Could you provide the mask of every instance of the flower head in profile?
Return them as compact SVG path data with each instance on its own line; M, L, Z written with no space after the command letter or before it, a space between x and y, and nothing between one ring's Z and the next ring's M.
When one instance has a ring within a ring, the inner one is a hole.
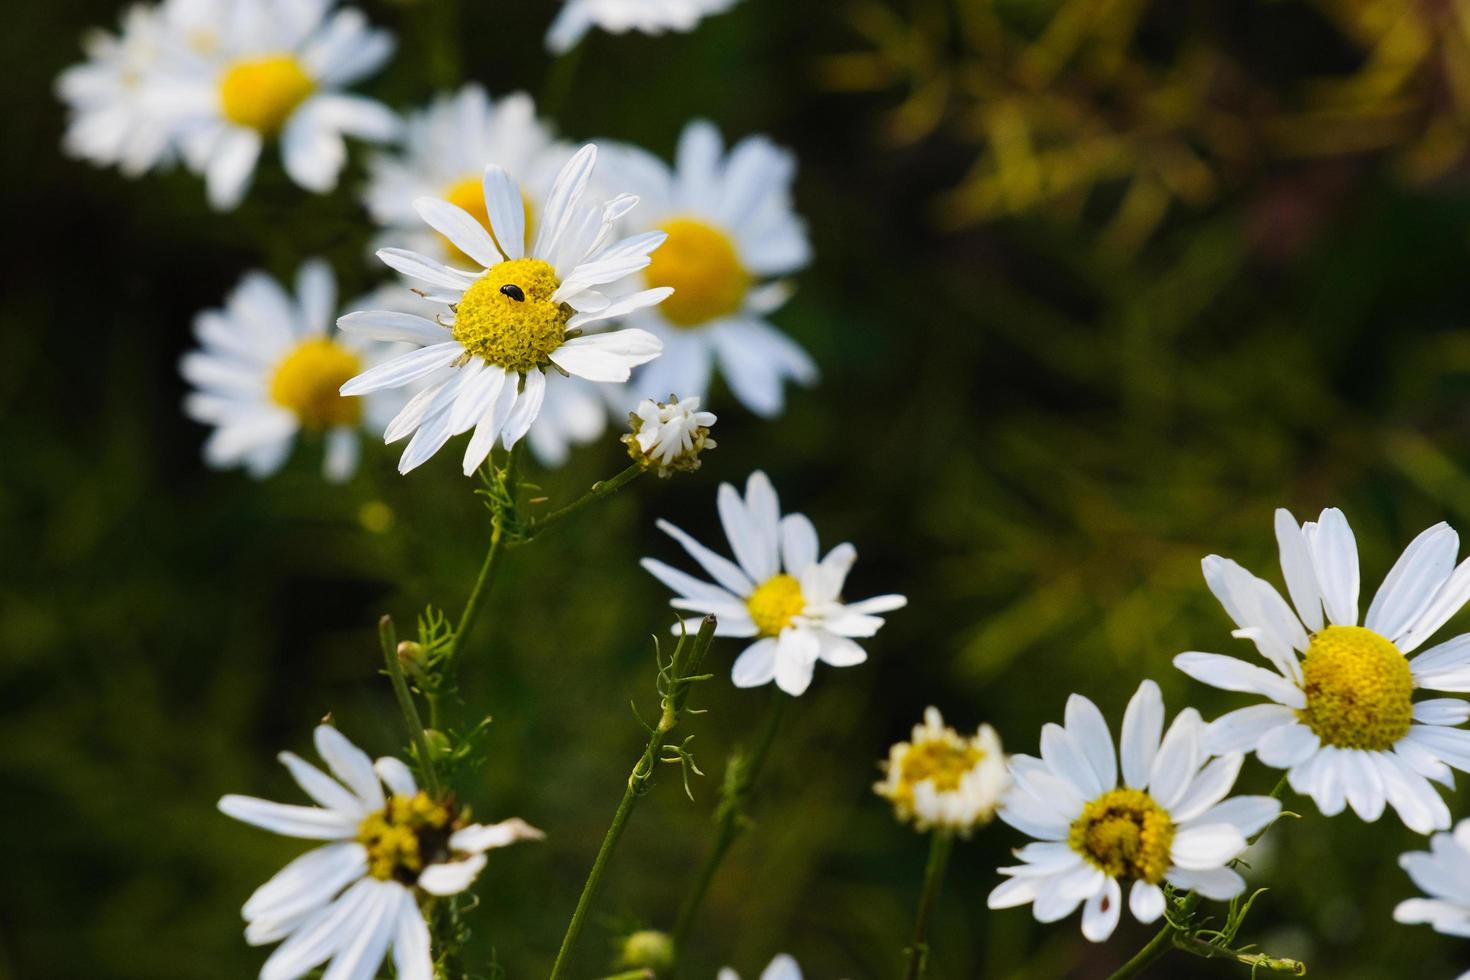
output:
M718 420L713 413L699 410L700 399L696 397L679 398L671 396L670 401L665 403L645 398L629 416L632 431L620 438L627 445L630 457L647 469L652 469L661 477L667 477L675 471L692 472L700 467L700 452L718 447L709 434L710 427Z
M219 809L228 816L285 836L327 842L293 861L251 895L242 909L250 945L281 943L261 969L261 980L294 980L331 960L328 977L372 977L391 949L395 975L406 980L431 980L434 975L428 927L419 906L422 899L459 893L469 888L486 864L485 850L544 836L518 818L491 825L469 824L451 800L433 798L419 788L406 764L389 756L373 761L334 728L324 724L315 730L315 745L331 776L288 751L278 757L316 807L285 804L230 794L219 800Z
M631 281L665 237L656 231L614 241L613 224L638 202L626 194L595 206L584 201L597 154L590 144L574 155L556 178L531 248L526 248L524 195L514 178L493 164L484 171L483 191L490 231L461 207L434 197L414 202L423 219L482 268L468 273L420 253L390 248L377 253L389 267L428 286L423 295L443 306L436 319L390 311L357 312L338 321L343 330L368 337L412 343L420 348L355 377L342 387L342 394L357 395L424 381L427 386L412 398L384 433L389 443L413 434L399 462L405 473L429 459L453 436L475 429L462 459L465 474L473 474L499 440L508 450L526 434L542 410L550 373L606 383L627 381L632 369L658 356L660 341L643 330L627 329L583 336L584 328L660 302L670 289L638 289Z
M1130 701L1123 720L1117 754L1106 720L1090 699L1074 694L1066 704L1065 725L1047 724L1041 732L1041 758L1013 755L1010 766L1014 783L999 811L1000 819L1037 840L1015 852L1022 864L999 869L1008 879L991 892L988 903L993 910L1031 903L1038 922L1057 922L1083 904L1082 933L1092 942L1106 941L1119 923L1124 885L1131 883L1127 902L1134 917L1145 924L1157 920L1165 911L1164 883L1222 902L1243 892L1246 882L1228 865L1246 849L1249 837L1266 827L1281 811L1278 799L1250 796L1227 799L1244 758L1239 752L1210 761L1203 742L1203 724L1196 710L1184 709L1164 733L1164 707L1158 686L1145 680Z
M1175 657L1175 665L1195 679L1222 689L1262 695L1268 702L1230 712L1211 724L1206 737L1211 752L1253 751L1264 764L1286 770L1293 790L1312 797L1324 815L1336 815L1349 805L1363 820L1374 821L1391 805L1406 825L1421 834L1448 827L1451 815L1430 781L1453 787L1451 767L1470 772L1470 732L1457 728L1470 717L1470 703L1458 698L1413 701L1415 690L1470 692L1470 635L1456 637L1408 658L1470 599L1470 560L1457 566L1458 534L1445 523L1430 528L1415 538L1389 572L1359 626L1360 577L1356 541L1342 512L1324 509L1318 521L1300 525L1285 509L1276 512L1276 531L1284 579L1295 610L1272 585L1230 560L1211 555L1202 562L1207 583L1238 628L1233 635L1251 640L1270 668L1217 654L1192 652Z
M1419 851L1402 854L1400 864L1428 897L1407 899L1399 903L1394 912L1395 921L1406 924L1427 924L1440 933L1470 939L1470 820L1462 820L1452 832L1435 833L1430 839L1430 852ZM1470 973L1465 973L1458 980L1470 980Z
M248 189L261 153L267 141L279 141L283 168L298 186L315 193L331 192L346 161L345 135L373 141L389 140L397 131L400 120L382 104L341 90L377 71L390 58L394 45L389 33L372 29L357 9L332 10L336 0L199 0L213 9L217 26L208 43L194 43L178 50L161 81L170 110L178 120L178 138L187 164L205 177L210 204L224 211L236 207Z
M997 733L988 725L981 725L974 736L964 736L945 724L937 708L927 708L923 722L915 726L910 741L895 743L884 766L885 778L874 786L875 791L893 804L900 820L913 823L919 831L937 830L967 835L977 827L989 823L1004 793L1010 787L1010 775Z
M774 681L781 690L795 697L805 693L819 661L838 668L863 663L868 655L855 640L874 636L884 623L879 614L902 608L907 602L902 595L884 595L848 604L841 599L845 580L856 559L856 548L844 542L819 559L817 533L810 520L802 514L781 515L776 492L767 476L758 470L749 477L744 498L728 483L718 487L718 513L736 562L724 558L667 521L658 521L658 527L676 540L713 580L708 583L650 557L641 561L644 568L679 595L671 601L672 608L700 614L685 620L683 628L693 632L707 613L718 617L717 635L756 639L737 658L732 669L732 682L739 687L758 687Z
M808 354L767 320L788 298L791 288L779 278L804 267L811 257L803 221L793 212L791 189L796 164L791 153L758 136L745 138L726 154L719 131L709 122L696 119L682 133L674 169L642 150L619 146L609 161L621 185L640 195L642 203L629 225L636 230L659 229L669 237L642 275L649 286L672 286L675 294L657 308L644 311L631 321L657 335L666 346L662 358L634 376L632 395L659 398L672 391L703 397L716 366L739 402L766 418L778 415L784 407L784 386L789 380L808 385L817 379L816 366Z
M759 980L802 980L802 973L794 958L786 954L778 954L761 973ZM717 980L740 980L739 976L733 969L726 967L719 972Z
M551 53L561 55L575 47L592 27L598 27L611 33L620 34L631 30L654 35L669 31L690 32L703 17L725 12L738 0L566 0L546 35L546 46Z
M183 356L180 372L195 387L184 403L188 416L215 429L203 448L206 462L218 468L242 467L257 479L273 474L284 463L299 434L306 433L324 441L324 476L335 483L352 476L359 457L363 431L377 429L398 410L400 400L390 393L365 399L345 398L337 393L342 382L391 354L391 346L335 333L336 283L329 265L312 259L300 266L294 297L264 272L248 273L220 309L201 312L193 325L201 348Z

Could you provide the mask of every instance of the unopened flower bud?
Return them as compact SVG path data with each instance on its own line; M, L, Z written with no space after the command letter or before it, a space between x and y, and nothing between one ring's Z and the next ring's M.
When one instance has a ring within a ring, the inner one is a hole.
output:
M655 975L662 976L673 967L674 959L674 948L672 938L665 933L655 930L640 930L629 935L623 942L619 964L626 969L648 969Z
M709 428L717 421L714 413L697 411L701 400L693 396L681 400L672 395L668 403L658 403L650 399L644 399L628 417L632 431L621 438L627 444L629 456L648 470L653 470L661 477L668 477L674 471L692 472L700 467L699 455L703 450L715 448L717 443L709 437Z
M419 642L405 640L398 643L397 654L400 664L406 668L413 669L422 668L426 663L424 647Z

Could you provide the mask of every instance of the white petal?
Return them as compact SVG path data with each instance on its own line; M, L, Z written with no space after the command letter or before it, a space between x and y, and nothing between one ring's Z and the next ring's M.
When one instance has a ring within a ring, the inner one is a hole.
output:
M432 346L452 339L449 330L426 318L406 313L387 311L360 311L347 314L337 320L338 327L345 332L366 339L394 342L408 342L423 346Z
M385 264L407 277L461 294L478 279L477 274L454 269L442 263L416 252L394 248L382 248L375 253Z
M1164 914L1166 902L1164 894L1161 888L1141 880L1135 880L1130 891L1130 909L1135 919L1144 924L1151 924Z
M1116 879L1108 877L1104 889L1088 899L1084 907L1082 921L1082 931L1085 938L1092 942L1102 942L1109 938L1116 928L1120 917L1122 900L1121 889Z
M318 753L328 764L334 775L357 795L369 811L381 809L386 801L370 757L352 743L333 725L317 725L314 734L314 742Z
M1097 777L1099 785L1104 789L1115 788L1117 777L1117 762L1111 734L1100 711L1092 701L1078 694L1069 696L1065 712L1065 727L1085 754Z
M1396 642L1427 607L1453 570L1458 550L1458 535L1448 524L1440 523L1419 534L1407 547L1387 575L1370 605L1364 626Z
M483 189L489 220L496 237L508 259L523 258L526 230L525 208L520 187L506 171L498 166L489 165L483 174Z
M817 532L811 522L804 514L789 514L780 520L781 557L782 563L788 574L798 574L808 566L816 562L819 548Z
M622 383L629 379L632 369L657 357L663 345L653 334L637 329L621 329L611 333L577 337L565 342L548 356L552 362L569 373L596 382Z
M1453 727L1458 726L1470 719L1470 701L1452 698L1448 699L1432 699L1418 702L1413 705L1413 720L1423 724Z
M1281 813L1281 803L1278 799L1262 796L1243 796L1227 799L1215 805L1192 821L1192 825L1231 824L1248 840L1269 825Z
M1295 724L1297 717L1294 709L1274 703L1253 705L1227 713L1208 725L1203 740L1205 751L1212 755L1223 755L1233 752L1253 752L1267 733L1281 726Z
M1209 653L1187 652L1176 656L1173 662L1176 667L1197 680L1224 690L1261 694L1279 703L1295 708L1305 708L1306 700L1302 690L1278 674L1232 657Z
M376 774L394 795L402 797L413 797L418 791L417 783L409 767L399 759L391 757L382 757L377 760L374 766Z
M1176 718L1164 737L1150 772L1148 791L1158 804L1166 809L1170 809L1177 804L1187 790L1198 768L1203 754L1199 744L1203 728L1194 709L1185 709Z
M526 433L538 415L544 402L547 380L545 374L538 370L533 370L524 375L524 385L507 415L501 433L501 440L507 449L512 448Z
M1292 723L1275 727L1262 736L1256 748L1258 758L1266 765L1282 769L1288 769L1303 762L1320 748L1320 739L1306 725Z
M486 863L486 859L483 854L477 854L467 859L431 865L422 872L417 881L418 887L430 894L442 896L456 894L465 890L472 884Z
M1184 823L1200 815L1223 799L1234 785L1244 758L1239 752L1211 761L1197 774L1183 797L1171 810L1171 817L1177 823Z
M756 586L736 564L705 547L679 528L664 520L659 520L656 526L677 541L693 559L723 587L741 598L750 597Z
M314 911L330 902L341 889L365 875L367 871L367 853L362 844L345 841L314 849L295 859L254 892L244 905L242 913L245 919L296 917Z
M1323 510L1310 540L1317 579L1323 593L1323 602L1328 618L1333 624L1345 626L1357 625L1360 576L1357 546L1352 530L1342 512L1336 508L1328 508Z
M1120 747L1124 783L1131 788L1141 789L1147 786L1151 770L1159 747L1164 722L1164 706L1158 685L1150 680L1144 680L1130 700L1125 713L1121 730Z
M511 818L491 825L473 824L456 831L451 837L449 842L451 849L463 852L478 853L491 849L505 847L518 842L544 840L545 833L518 818Z
M1470 559L1466 559L1457 566L1429 603L1410 625L1396 644L1403 653L1410 653L1424 642L1470 600Z
M318 804L329 809L339 811L345 815L360 818L369 812L362 801L338 782L292 753L283 752L278 755L278 760L287 767L296 783Z
M775 682L782 691L794 697L798 697L805 693L812 679L819 649L819 640L810 630L788 627L777 639L777 647L775 661Z
M395 882L381 882L370 879L375 886L351 933L333 958L321 980L373 980L387 952L388 946L396 930L398 915L405 889Z
M777 645L775 638L766 637L758 640L746 648L737 658L732 668L732 683L739 688L748 688L762 686L773 680L775 676L776 653Z
M1458 692L1470 692L1470 634L1464 634L1430 648L1410 659L1409 664L1417 686L1439 691Z
M1243 878L1232 869L1220 867L1206 870L1197 870L1175 869L1168 873L1167 880L1177 888L1188 891L1194 891L1206 898L1217 901L1227 901L1245 890L1246 884Z
M487 269L502 261L502 257L489 233L479 220L458 206L440 199L426 196L416 199L413 203L414 208L427 224L446 238L461 251Z
M1096 772L1083 751L1071 734L1060 725L1049 723L1042 728L1040 743L1042 758L1052 771L1076 787L1084 798L1091 799L1101 795L1105 788L1101 783Z
M305 922L269 957L260 972L260 980L294 980L310 972L335 954L352 935L369 903L379 894L377 887L380 883L374 879L364 878L351 887L329 907L321 910Z
M338 840L354 837L359 820L345 814L320 808L289 805L232 794L221 798L217 806L222 813L235 819L282 835L315 840Z
M392 943L394 966L398 980L433 980L433 965L429 931L425 920L411 892L404 890L397 915Z
M1275 527L1283 573L1293 604L1308 630L1317 633L1323 626L1321 591L1316 579L1311 552L1300 525L1286 509L1278 509L1275 513Z
M362 395L386 388L401 387L426 376L452 363L464 353L463 347L457 342L451 340L392 358L358 375L343 385L340 390L342 395Z

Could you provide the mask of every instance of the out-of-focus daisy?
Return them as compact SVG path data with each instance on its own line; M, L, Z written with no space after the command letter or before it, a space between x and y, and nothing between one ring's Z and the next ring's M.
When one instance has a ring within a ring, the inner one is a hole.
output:
M669 289L635 289L630 281L665 237L657 231L612 241L614 223L638 202L625 194L596 207L583 201L596 159L596 148L588 144L573 157L556 178L530 252L524 246L526 213L521 188L504 169L492 165L484 171L484 197L494 237L472 214L444 200L420 197L414 204L424 220L482 267L478 272L463 272L417 252L388 248L377 253L389 267L430 287L423 295L447 307L437 319L389 311L354 312L338 321L343 329L366 337L413 343L420 348L357 376L342 387L342 394L362 394L411 384L438 372L442 376L412 398L384 433L389 443L413 433L399 464L405 473L429 459L450 437L475 428L463 458L464 473L473 474L499 439L508 449L525 436L543 407L550 371L598 382L623 382L635 367L659 355L660 342L644 330L628 329L583 336L582 328L657 303L669 294Z
M981 725L974 736L961 736L954 728L946 726L937 707L927 708L923 723L915 726L910 741L893 744L885 766L886 776L873 789L893 804L900 820L913 822L919 831L934 829L966 835L979 826L989 823L1001 798L1010 786L1010 776L998 735L990 725Z
M170 108L180 116L180 141L186 163L206 178L209 201L220 210L234 208L246 193L265 142L279 138L284 169L296 184L317 194L331 191L346 160L345 135L378 142L391 138L400 126L397 117L381 103L340 91L378 70L393 52L393 40L387 32L369 28L363 14L355 9L332 10L335 0L236 0L221 7L217 43L202 49L195 46L171 61L166 85Z
M469 888L484 867L486 850L544 836L518 818L491 825L469 824L451 801L432 798L418 787L406 764L390 756L373 761L333 727L323 724L315 730L315 745L331 776L288 751L278 756L301 788L318 806L284 804L232 794L219 800L219 809L228 816L282 835L328 842L296 859L253 893L243 907L247 943L258 945L281 942L260 970L261 980L288 980L308 974L330 959L329 977L373 977L391 948L396 977L429 980L434 976L429 931L418 902L425 897L457 894Z
M819 560L817 533L810 520L802 514L781 515L777 494L766 474L757 470L748 478L744 500L728 482L719 487L717 501L720 520L736 561L730 562L667 521L659 520L658 527L676 540L715 582L706 582L650 557L641 561L643 567L679 595L670 602L673 608L700 614L685 620L682 629L695 630L706 613L718 617L716 635L758 638L741 653L732 667L732 682L738 687L757 687L774 681L785 693L798 697L809 687L817 661L839 668L863 663L868 655L854 639L874 636L884 623L879 614L904 607L907 598L892 593L848 604L841 599L843 584L856 558L856 549L849 543L840 544Z
M592 27L596 26L611 33L621 34L631 30L656 35L669 31L689 32L705 17L724 12L734 5L738 0L566 0L546 35L546 47L554 54L563 54L576 45Z
M471 260L445 236L426 228L413 203L421 197L443 198L472 215L489 231L490 227L483 189L483 169L489 164L501 167L520 183L527 212L526 235L534 236L536 220L558 172L572 154L572 147L554 140L549 126L537 118L533 101L525 93L515 93L494 101L480 85L468 84L457 93L440 95L427 107L407 117L403 137L394 152L377 154L368 161L369 179L363 198L374 221L385 229L384 242L403 246L459 266Z
M672 397L666 404L645 398L630 415L631 432L621 438L628 446L629 455L646 469L653 469L663 478L675 471L693 472L700 467L700 454L706 449L717 448L717 443L709 437L709 428L718 420L713 413L699 410L700 399L696 397L683 398Z
M1010 766L1014 783L999 811L1000 819L1037 840L1015 852L1023 864L998 870L1009 878L990 893L990 908L1006 908L1031 903L1038 922L1059 921L1083 903L1082 932L1092 942L1106 941L1119 923L1123 883L1131 882L1128 903L1134 917L1147 924L1165 913L1164 882L1215 900L1229 900L1244 891L1245 881L1228 864L1245 850L1248 840L1281 812L1279 800L1252 795L1227 799L1244 757L1238 752L1209 761L1203 742L1203 724L1196 710L1184 709L1163 736L1164 706L1157 684L1145 680L1130 701L1123 720L1119 745L1122 780L1110 730L1099 709L1087 698L1074 694L1066 704L1065 725L1047 724L1041 734L1041 758L1013 755Z
M391 346L342 335L332 329L337 287L328 264L314 259L303 264L297 276L295 298L270 276L260 272L248 273L220 309L202 312L195 320L195 334L202 348L184 355L180 372L195 388L184 403L189 417L216 428L203 449L207 463L218 468L244 467L255 478L268 476L280 469L301 431L323 438L325 449L323 467L326 478L337 483L351 476L358 462L363 429L375 431L396 413L402 400L382 393L367 399L344 398L337 392L342 382L391 354Z
M1349 804L1363 820L1375 821L1390 804L1406 825L1422 834L1449 826L1450 814L1429 781L1454 786L1450 767L1470 772L1470 731L1456 729L1470 717L1470 704L1461 699L1411 700L1415 689L1470 692L1470 634L1458 637L1406 659L1470 599L1470 561L1455 567L1459 536L1447 524L1439 524L1418 535L1391 569L1366 613L1365 626L1358 626L1359 568L1355 538L1342 512L1327 508L1317 522L1299 525L1287 510L1276 511L1276 529L1283 573L1295 613L1274 587L1232 561L1213 555L1203 559L1205 580L1238 628L1234 635L1252 640L1272 670L1228 656L1191 652L1175 657L1175 665L1192 677L1222 689L1263 695L1272 702L1230 712L1211 725L1206 739L1212 752L1255 751L1262 763L1287 770L1293 790L1313 798L1324 815L1336 815Z
M786 954L778 954L760 975L760 980L802 980L802 973L794 958ZM740 980L739 975L731 968L727 967L720 970L717 980Z
M1400 858L1400 864L1415 882L1429 897L1403 900L1394 910L1395 921L1407 924L1429 924L1437 931L1447 935L1470 939L1470 820L1464 820L1457 825L1453 833L1444 832L1435 834L1430 839L1430 851L1405 853ZM1470 980L1470 972L1466 972L1458 980Z
M630 395L659 398L673 391L703 397L715 364L738 399L750 410L769 418L783 411L785 382L814 383L818 370L808 354L766 320L790 295L788 283L775 279L806 266L811 254L804 227L791 205L794 156L762 137L747 137L725 154L718 129L700 119L687 125L679 142L675 169L636 147L620 147L610 161L621 185L640 195L642 205L629 219L633 229L659 229L669 236L643 275L648 285L674 287L670 300L629 320L657 335L665 344L663 357L636 375Z

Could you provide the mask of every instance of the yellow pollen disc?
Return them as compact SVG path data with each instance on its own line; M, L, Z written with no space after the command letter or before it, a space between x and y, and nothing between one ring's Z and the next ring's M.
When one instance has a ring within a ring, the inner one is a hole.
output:
M474 216L491 235L498 245L500 244L490 223L484 194L482 177L472 176L455 183L444 192L444 199ZM525 238L524 247L528 247L534 236L535 211L531 200L522 190L522 202L525 212ZM452 261L474 261L445 237L440 236L446 250Z
M420 792L411 797L390 796L384 809L371 814L361 821L355 839L367 849L369 875L380 880L396 880L409 884L413 883L426 862L447 853L447 841L452 829L450 812L445 806L430 799L426 793Z
M498 263L467 290L455 308L454 338L471 354L507 370L525 373L544 363L563 342L567 323L572 314L571 307L550 301L559 284L551 265L539 259L525 258ZM519 292L523 300L502 291L502 287Z
M669 238L653 252L644 276L651 286L671 286L676 291L659 305L658 310L669 321L682 327L693 327L739 310L750 283L750 276L742 266L735 245L726 233L699 219L679 217L668 220L661 228Z
M797 579L787 574L778 574L760 585L747 600L747 607L752 619L763 636L776 636L803 610L805 603Z
M278 363L270 382L270 399L294 413L304 428L318 430L341 425L355 425L361 419L362 405L360 398L340 396L338 389L362 370L361 360L355 353L326 338L316 337L303 342Z
M967 741L956 736L951 739L922 741L912 744L904 755L899 772L900 781L893 798L896 803L912 806L915 786L929 779L937 792L951 792L958 789L963 779L984 757L984 752Z
M220 81L220 94L223 113L231 121L269 135L278 133L292 113L314 91L315 83L298 60L290 55L278 54L238 61L227 70Z
M1175 829L1169 814L1145 792L1133 789L1114 789L1089 802L1071 826L1067 843L1071 848L1110 877L1142 880L1155 885L1161 883L1170 865L1170 851Z
M1414 684L1408 661L1392 642L1377 633L1362 627L1329 626L1313 635L1302 663L1303 685L1308 705L1297 713L1323 743L1334 747L1383 751L1392 748L1410 729L1413 710L1411 700Z

